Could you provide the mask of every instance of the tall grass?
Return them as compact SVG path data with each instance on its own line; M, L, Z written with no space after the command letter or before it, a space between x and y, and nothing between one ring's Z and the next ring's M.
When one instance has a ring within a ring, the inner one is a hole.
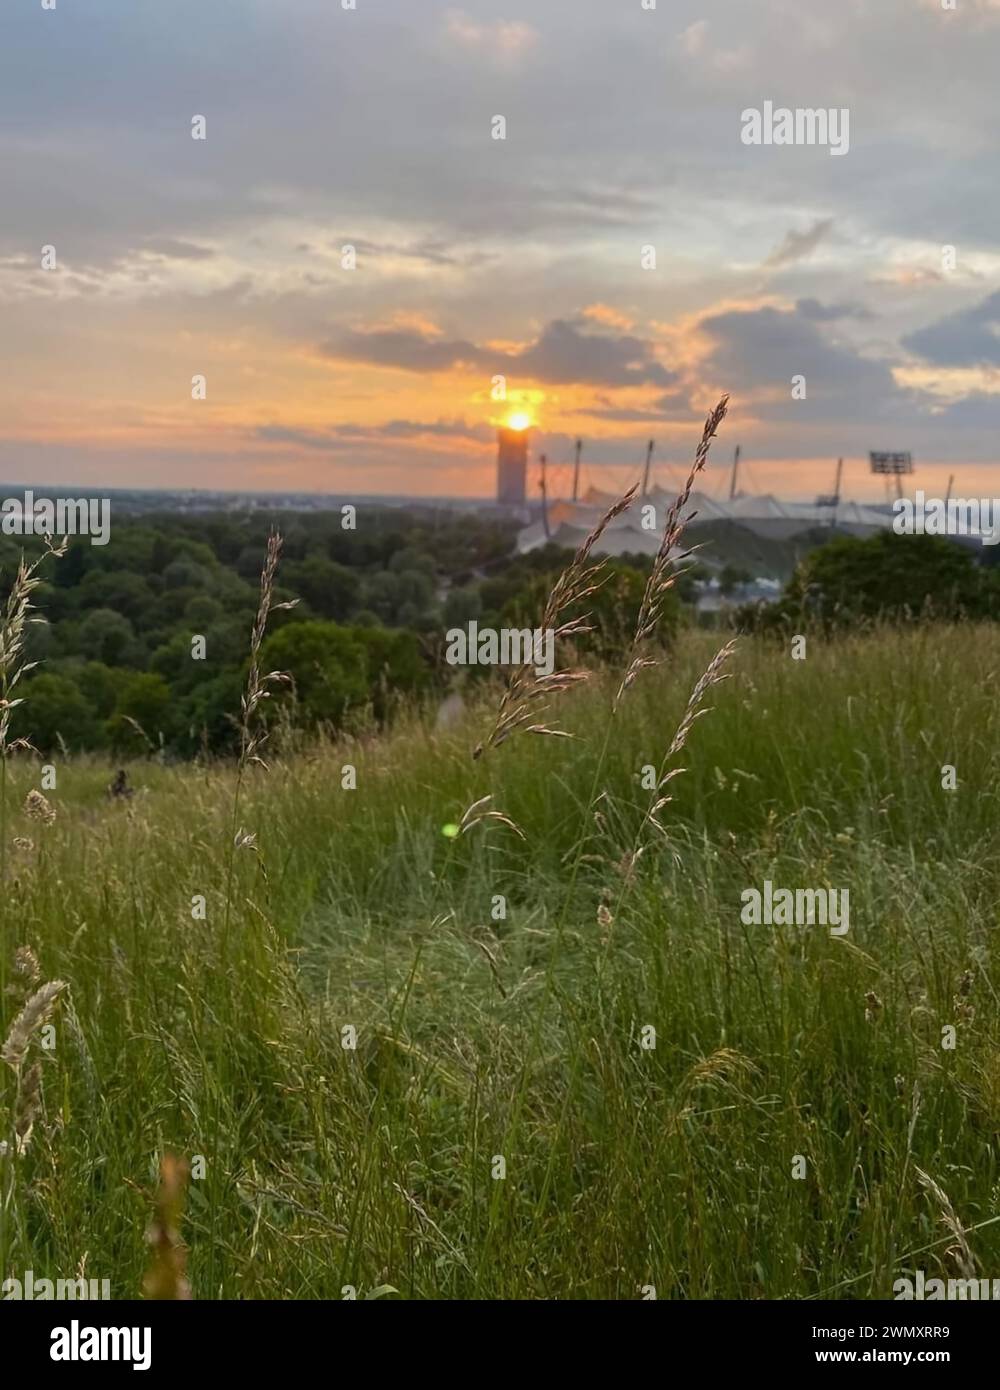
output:
M560 724L578 740L519 738L477 762L468 751L494 717L493 695L446 732L415 709L389 734L313 744L242 776L238 828L256 836L256 853L236 853L227 891L236 769L136 765L137 796L124 806L104 796L108 769L86 758L60 766L54 823L22 823L16 810L38 778L31 761L11 761L8 835L34 842L9 857L3 952L30 945L44 981L63 981L53 1050L39 1047L45 1099L24 1154L5 1153L4 1274L73 1275L82 1263L124 1297L141 1291L149 1253L144 1237L164 1153L178 1154L193 1169L181 1231L193 1297L340 1297L343 1287L414 1297L638 1298L652 1284L660 1297L887 1297L900 1273L1000 1269L997 962L1000 634L975 625L880 632L827 645L811 640L805 662L767 641L743 641L670 791L666 852L652 845L622 894L620 870L650 811L640 770L657 767L714 652L709 637L690 633L665 672L645 671L607 745L594 804L594 764L622 672L610 672L560 695ZM742 926L739 893L767 878L778 884L851 888L851 933L839 940L816 928ZM522 830L488 818L457 839L441 832L483 796ZM0 1040L8 1037L24 1004L20 993L0 1002ZM357 767L357 791L341 789L341 766ZM957 767L958 790L942 790L942 765ZM229 912L229 969L218 967ZM957 1027L956 1049L941 1048L944 1026ZM195 894L206 896L206 920L191 916ZM11 1067L1 1105L14 1104Z

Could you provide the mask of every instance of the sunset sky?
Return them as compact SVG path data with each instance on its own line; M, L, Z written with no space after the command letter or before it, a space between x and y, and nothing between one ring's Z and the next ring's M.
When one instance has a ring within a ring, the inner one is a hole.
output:
M993 496L1000 410L1000 270L996 95L1000 0L836 0L662 0L650 11L638 0L359 0L353 12L336 0L78 0L7 0L0 14L0 478L4 483L491 495L497 426L513 408L531 411L533 449L563 466L581 434L588 480L606 488L632 479L653 436L664 483L687 461L705 410L723 389L734 396L713 476L720 484L737 441L749 465L745 486L800 497L831 489L837 455L847 458L846 495L881 499L882 485L866 475L868 449L912 449L929 495L957 473L957 491ZM769 101L785 106L850 108L850 152L838 159L821 147L746 147L740 113ZM508 405L490 399L494 375L507 377ZM193 375L207 377L207 400L191 400ZM792 400L793 375L806 376L807 400ZM193 116L206 117L207 140L191 139ZM507 140L490 138L495 115L507 119ZM642 247L656 247L656 270L641 268ZM344 245L357 248L357 269L342 268ZM43 246L55 246L56 269L41 268Z

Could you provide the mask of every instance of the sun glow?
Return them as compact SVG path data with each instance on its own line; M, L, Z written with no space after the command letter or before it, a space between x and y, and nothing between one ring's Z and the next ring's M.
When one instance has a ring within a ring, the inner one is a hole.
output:
M517 431L522 431L528 429L532 424L530 415L523 411L516 411L509 416L507 422L507 428Z

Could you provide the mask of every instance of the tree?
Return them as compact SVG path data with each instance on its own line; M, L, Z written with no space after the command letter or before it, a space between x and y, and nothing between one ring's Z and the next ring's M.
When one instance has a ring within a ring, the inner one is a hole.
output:
M77 635L78 649L84 656L111 666L127 664L136 647L135 636L131 622L121 614L106 608L98 608L89 612L80 624Z
M473 586L456 586L449 591L445 600L443 618L444 626L449 629L460 626L466 626L471 620L480 618L483 608L482 600L478 590Z
M283 571L283 585L302 598L312 611L320 617L345 622L357 607L361 586L359 577L352 570L316 553L307 556L304 560L286 565Z
M84 576L77 592L77 603L80 608L92 610L100 608L112 610L124 616L133 622L140 622L154 602L154 596L143 576L129 571L92 570Z
M66 676L47 672L34 676L19 693L24 695L25 703L16 709L13 722L15 735L27 737L41 753L47 754L58 748L60 739L72 750L87 749L95 744L98 733L96 722L87 699L75 682Z
M187 557L172 560L163 571L163 578L166 589L203 590L208 588L211 581L209 568Z
M120 690L129 678L130 673L117 668L112 668L100 662L88 662L73 673L73 679L96 717L104 721L112 715L117 704Z
M151 744L156 745L160 736L168 740L174 726L173 703L170 688L160 675L146 672L133 675L123 686L119 694L115 712L108 722L109 739L116 751L139 751L147 745L134 725L138 725Z
M730 595L739 585L751 582L752 576L748 570L728 562L722 566L718 576L720 592L724 595Z
M178 740L182 750L189 754L196 753L204 744L215 753L233 753L239 749L239 723L240 699L244 683L243 673L238 670L230 670L197 685L181 703L177 718Z
M375 717L380 720L386 718L393 695L417 693L426 686L430 676L416 635L411 631L374 627L354 630L354 635L366 653L368 687Z
M866 539L839 537L808 554L787 585L780 601L756 620L765 627L782 626L812 618L828 626L878 618L896 622L998 615L997 589L988 573L976 565L972 551L946 538L926 535L899 535L887 530Z
M330 622L306 621L288 625L265 640L260 657L262 670L286 670L291 677L301 714L311 723L341 724L348 709L364 703L369 693L367 649L355 631Z

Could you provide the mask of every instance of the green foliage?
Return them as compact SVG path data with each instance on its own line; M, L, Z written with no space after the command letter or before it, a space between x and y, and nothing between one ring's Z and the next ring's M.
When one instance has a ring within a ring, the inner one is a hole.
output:
M925 535L902 536L885 530L865 540L842 536L811 552L792 576L779 603L764 611L741 613L743 623L766 630L816 622L828 627L850 625L860 620L884 619L895 623L1000 616L1000 583L996 572L979 566L972 550L945 538Z
M108 724L108 735L113 750L117 753L139 752L143 745L155 747L169 738L174 724L172 697L170 689L163 677L154 672L133 674L123 684L118 694L115 711Z
M321 554L313 553L301 562L294 562L283 568L282 576L283 583L301 598L316 615L322 618L345 622L357 608L361 586L359 577L346 566L334 562Z
M117 756L147 745L129 721L141 724L153 744L182 757L199 750L230 752L258 598L268 519L227 514L191 516L159 514L116 521L110 546L97 548L78 538L48 571L36 594L37 609L48 621L27 629L26 659L39 664L21 686L27 696L37 685L40 736L49 747L60 734L75 747L105 746ZM419 634L433 635L445 621L440 598L455 577L473 609L478 605L478 570L510 552L515 532L510 524L417 509L410 513L370 508L362 532L344 531L339 511L288 515L282 521L285 542L274 599L300 601L294 612L276 611L268 624L271 637L314 620L322 627L285 640L299 685L297 716L305 723L339 723L351 709L366 707L379 719L389 718L398 698L426 690L430 677ZM0 537L0 602L22 553L37 555L41 542ZM204 660L195 659L191 640L205 638ZM27 719L15 710L13 729L28 734Z
M589 621L594 630L579 640L579 648L602 662L613 661L627 651L634 634L646 584L647 575L621 560L610 560L607 567L608 577L598 590L585 601L580 610L590 614ZM535 576L519 591L505 602L501 614L501 625L522 628L536 626L540 620L549 593L558 576L557 572ZM657 628L657 639L662 644L669 644L678 631L681 609L676 596L669 590L662 605L662 616Z
M30 712L23 706L16 712L15 731L30 730L31 743L45 756L59 749L60 740L73 752L93 747L98 740L97 722L87 696L77 683L65 676L52 673L41 673L24 688L30 695Z
M428 673L414 633L377 627L346 628L334 623L309 620L288 625L267 639L261 651L261 669L286 671L290 676L299 723L340 728L350 710L370 705L378 719L387 715L391 696L413 694L427 687Z
M135 635L131 622L123 615L111 609L101 607L91 610L80 623L77 631L76 650L87 658L109 665L130 665L136 651Z
M349 708L360 706L368 698L370 686L366 648L356 633L337 624L317 621L305 621L288 626L265 641L261 654L261 669L286 671L291 675L299 714L307 723L340 726Z

